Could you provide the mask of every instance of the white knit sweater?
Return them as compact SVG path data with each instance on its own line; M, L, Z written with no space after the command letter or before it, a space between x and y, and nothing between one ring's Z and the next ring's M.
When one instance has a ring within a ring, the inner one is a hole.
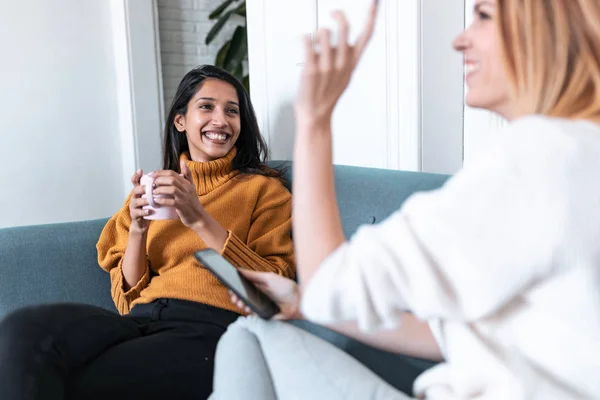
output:
M415 382L415 394L430 399L551 399L600 398L600 127L590 122L563 120L534 116L521 119L494 135L481 155L453 177L440 190L413 195L400 210L378 225L364 227L326 259L306 290L302 306L306 316L316 322L327 323L355 320L366 330L396 326L403 311L409 310L430 324L447 361L424 374Z

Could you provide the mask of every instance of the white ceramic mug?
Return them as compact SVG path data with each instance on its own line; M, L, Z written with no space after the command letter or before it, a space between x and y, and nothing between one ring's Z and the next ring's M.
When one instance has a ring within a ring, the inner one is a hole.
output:
M154 178L149 175L143 175L141 178L140 183L145 186L145 193L142 197L148 199L148 204L142 208L145 210L151 210L150 214L144 217L144 219L151 220L163 220L178 219L179 217L174 207L168 206L161 206L155 202L155 198L172 198L172 196L166 195L153 195L153 190Z

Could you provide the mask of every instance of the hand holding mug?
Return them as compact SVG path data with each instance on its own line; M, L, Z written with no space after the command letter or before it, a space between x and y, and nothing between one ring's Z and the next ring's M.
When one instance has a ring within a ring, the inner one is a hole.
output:
M181 220L183 224L192 229L203 222L206 213L199 200L195 185L191 176L191 172L183 160L180 162L181 174L168 170L157 171L152 174L154 188L152 192L154 201L160 208L167 207L172 208Z

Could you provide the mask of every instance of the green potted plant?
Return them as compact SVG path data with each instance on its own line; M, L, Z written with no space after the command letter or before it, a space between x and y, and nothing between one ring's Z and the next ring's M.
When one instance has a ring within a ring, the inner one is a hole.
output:
M249 75L245 73L244 66L248 59L247 29L246 22L246 0L226 0L212 11L208 19L217 21L208 33L205 40L206 45L210 44L221 31L226 24L235 16L242 16L242 23L238 25L230 39L221 47L217 54L215 61L216 66L223 68L231 73L243 83L247 90L249 90Z

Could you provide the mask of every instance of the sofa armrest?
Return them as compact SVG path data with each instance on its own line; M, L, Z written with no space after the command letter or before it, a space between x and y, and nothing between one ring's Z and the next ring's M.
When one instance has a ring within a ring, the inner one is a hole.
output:
M0 319L9 312L25 305L61 302L73 302L91 304L115 311L110 295L110 281L108 275L98 265L95 245L107 219L89 221L8 228L0 229Z

